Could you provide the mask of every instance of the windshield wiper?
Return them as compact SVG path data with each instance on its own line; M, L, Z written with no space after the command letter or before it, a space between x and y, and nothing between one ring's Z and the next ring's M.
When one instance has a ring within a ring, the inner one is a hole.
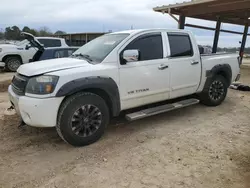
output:
M78 53L80 54L74 54L71 56L76 57L82 57L89 61L90 62L94 61L90 58L90 56L86 54Z

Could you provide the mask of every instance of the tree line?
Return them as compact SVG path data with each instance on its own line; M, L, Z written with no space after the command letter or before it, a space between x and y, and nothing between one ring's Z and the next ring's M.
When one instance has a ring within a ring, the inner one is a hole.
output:
M232 53L239 52L240 51L240 47L218 47L217 50L219 52L225 52ZM250 54L250 47L245 47L245 53ZM211 49L212 49L212 46L206 45L205 46L207 47Z
M225 48L219 48L218 46L218 51L221 52L228 52L233 53L237 51L240 51L240 47L232 47L228 48L224 47ZM250 47L245 47L245 53L250 53Z
M59 30L54 33L47 27L45 26L38 29L29 28L28 26L24 26L21 30L18 26L14 26L10 27L6 27L5 29L1 29L0 27L0 40L6 39L7 40L22 40L21 33L22 32L27 32L32 34L35 36L48 36L57 35L66 34L66 32ZM223 48L218 47L218 51L221 52L221 51L230 52L235 52L240 50L240 48L239 47ZM250 53L250 47L245 48L245 50L246 53ZM207 47L213 48L212 47L207 45Z
M1 39L12 40L22 40L21 33L22 32L26 32L30 33L35 36L48 36L57 35L66 34L66 32L62 31L59 30L54 33L47 27L45 26L38 29L29 28L28 26L24 26L21 30L18 26L14 26L10 27L6 27L5 29L0 29L0 41Z

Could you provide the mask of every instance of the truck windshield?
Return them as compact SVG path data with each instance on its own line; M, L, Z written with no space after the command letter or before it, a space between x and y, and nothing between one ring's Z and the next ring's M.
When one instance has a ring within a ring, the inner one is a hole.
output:
M128 34L106 34L91 41L83 46L73 53L72 57L79 57L86 58L87 56L88 60L90 60L96 63L98 63L102 62L109 53L122 41L128 36L130 35Z

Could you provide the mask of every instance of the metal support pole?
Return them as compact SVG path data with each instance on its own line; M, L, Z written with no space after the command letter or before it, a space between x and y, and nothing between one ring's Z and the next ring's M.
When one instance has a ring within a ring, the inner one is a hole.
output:
M221 23L220 19L218 19L216 26L214 38L213 46L212 53L216 53L217 51L219 37L220 33Z
M180 15L179 18L179 23L178 28L180 29L184 29L185 27L185 18L187 18L183 15Z
M171 13L171 9L169 7L168 12L168 14L176 21L177 21L178 24L179 22L179 20ZM166 12L161 12L164 14Z
M79 42L79 46L82 46L82 35L80 33L79 38L80 36Z
M85 40L85 44L87 44L88 40L88 35L86 33Z
M69 35L70 41L70 46L72 46L72 43L71 34Z
M246 24L244 29L244 33L242 39L241 47L240 50L240 54L239 54L242 59L243 57L244 51L245 49L246 41L248 33L249 26L250 25Z

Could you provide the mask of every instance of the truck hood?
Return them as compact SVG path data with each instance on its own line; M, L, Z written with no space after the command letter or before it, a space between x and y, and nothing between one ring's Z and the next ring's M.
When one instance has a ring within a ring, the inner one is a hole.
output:
M82 59L68 58L57 58L59 59L54 59L48 60L25 64L19 67L17 71L19 73L26 76L33 76L50 72L59 71L59 70L75 68L79 67L92 66L94 66L93 65Z
M18 47L16 45L12 44L0 44L0 48L5 49L9 49L14 48L15 49Z
M19 46L12 44L1 44L0 47L4 53L5 52L7 51L8 52L16 52L20 50L25 50L25 47L23 46Z
M17 46L13 44L0 44L0 48L16 48Z

